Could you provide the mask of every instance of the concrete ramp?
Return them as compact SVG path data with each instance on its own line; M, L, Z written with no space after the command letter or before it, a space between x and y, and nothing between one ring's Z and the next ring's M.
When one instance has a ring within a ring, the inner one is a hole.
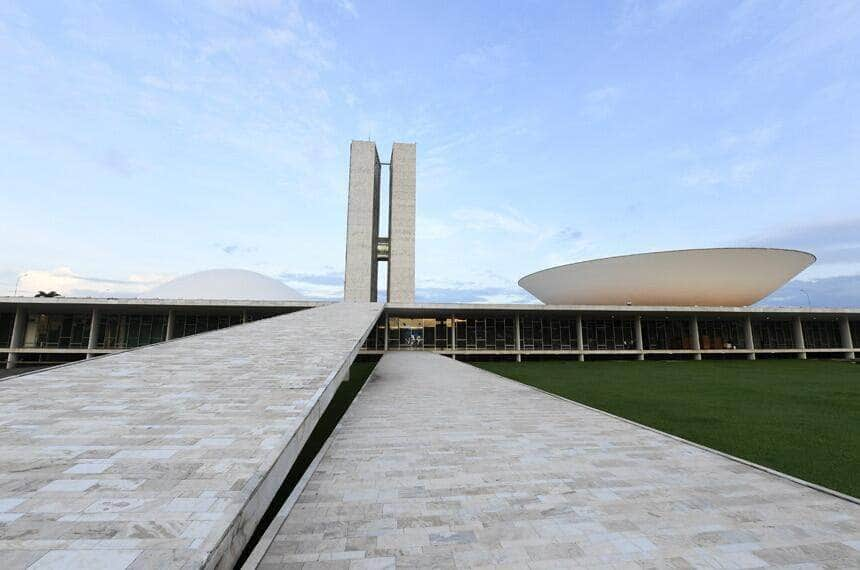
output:
M426 353L387 353L333 435L333 440L263 556L260 568L382 568L452 568L499 566L523 568L635 568L860 567L860 506L672 438L452 360Z
M0 383L0 568L231 568L289 470L380 313L382 305L352 303L325 306L6 380Z

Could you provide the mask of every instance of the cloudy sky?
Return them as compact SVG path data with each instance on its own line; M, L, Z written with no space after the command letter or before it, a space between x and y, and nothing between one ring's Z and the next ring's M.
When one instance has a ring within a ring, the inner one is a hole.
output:
M201 2L0 2L0 295L55 289L66 295L132 296L172 277L201 269L238 266L276 277L311 296L333 298L342 294L349 140L373 138L387 157L393 139L418 144L418 297L423 300L518 301L531 299L515 285L520 276L550 265L631 252L711 246L752 245L806 249L818 255L819 262L768 300L769 304L860 305L860 3L853 1L695 1L486 3L236 0Z

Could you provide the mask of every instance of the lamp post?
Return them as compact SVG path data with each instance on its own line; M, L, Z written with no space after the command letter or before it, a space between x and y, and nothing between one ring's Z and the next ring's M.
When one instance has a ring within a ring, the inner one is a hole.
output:
M20 274L17 278L15 288L13 296L17 297L17 293L19 284L21 279L29 274L27 272Z

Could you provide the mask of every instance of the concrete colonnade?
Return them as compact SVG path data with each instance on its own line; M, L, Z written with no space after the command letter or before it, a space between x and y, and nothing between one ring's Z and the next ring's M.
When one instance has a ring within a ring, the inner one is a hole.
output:
M854 346L851 334L850 323L847 317L841 317L839 320L840 334L843 346L846 350L845 355L845 359L854 359L855 355Z

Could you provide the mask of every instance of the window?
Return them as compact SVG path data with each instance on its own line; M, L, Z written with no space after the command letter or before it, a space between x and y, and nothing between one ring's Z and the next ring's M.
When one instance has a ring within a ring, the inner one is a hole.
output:
M793 333L793 322L786 320L760 320L752 322L754 345L756 349L788 349L795 348Z
M698 320L700 343L700 348L704 350L709 350L742 349L746 348L745 338L743 321L715 319L711 320Z
M523 350L577 350L578 346L576 322L575 318L528 317L522 317L521 328L521 341Z
M589 319L583 321L584 349L589 350L635 350L635 343L634 322L630 320L614 319L605 319L599 320Z
M38 314L30 315L25 336L24 346L30 348L88 348L92 313L80 313L78 314Z
M191 335L232 326L242 323L242 314L237 314L177 313L175 315L173 338L178 338Z
M121 349L137 347L164 341L166 337L168 314L142 315L128 315L114 314L112 315L104 315L100 319L96 346L100 348L113 349Z
M834 320L803 320L802 325L805 348L841 348L842 344L838 321Z
M10 347L15 318L15 313L0 313L0 347Z

